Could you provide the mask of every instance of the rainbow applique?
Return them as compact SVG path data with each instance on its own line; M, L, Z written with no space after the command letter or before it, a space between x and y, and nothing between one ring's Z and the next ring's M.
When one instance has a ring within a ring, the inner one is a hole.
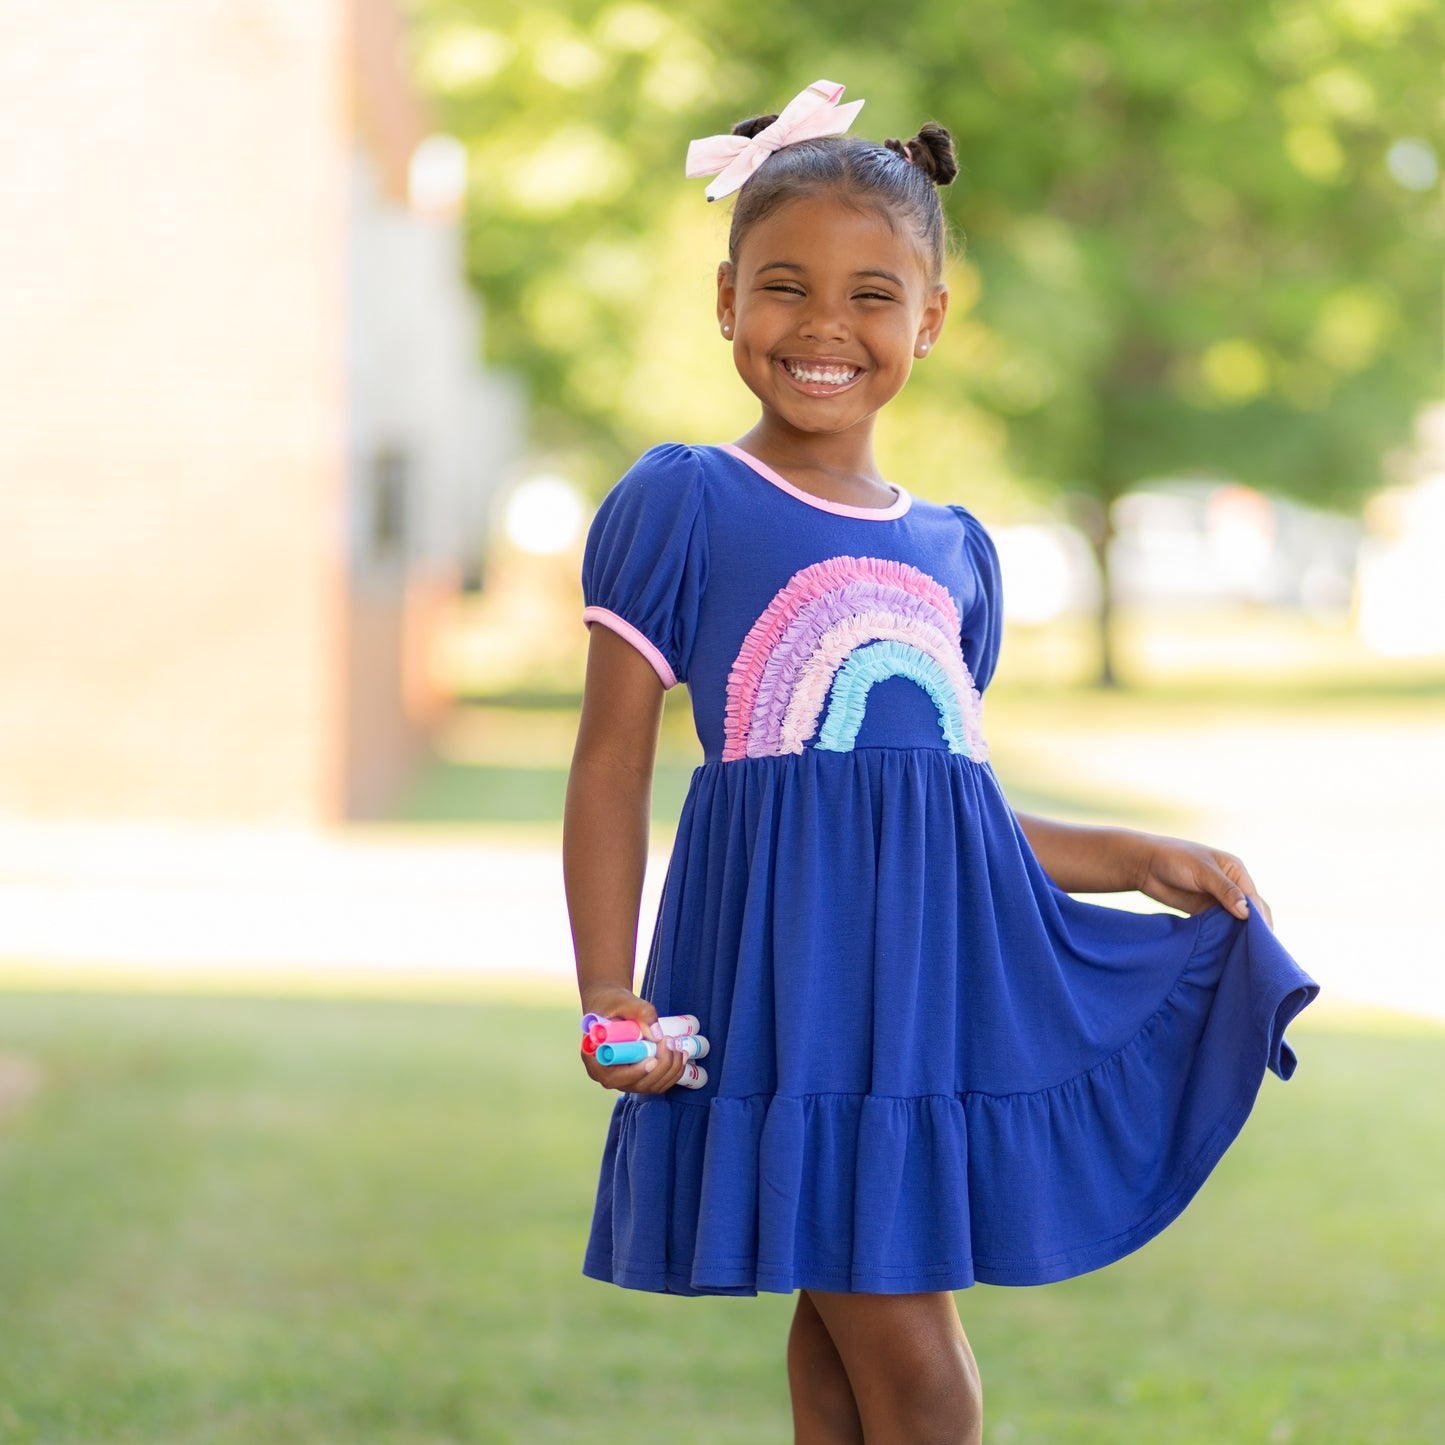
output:
M815 749L851 751L863 722L870 688L886 677L905 676L927 691L937 708L941 730L950 750L982 763L988 755L980 724L981 700L961 653L961 620L951 596L937 581L907 563L868 557L838 557L806 567L791 577L751 628L729 673L723 761L801 753L811 737Z

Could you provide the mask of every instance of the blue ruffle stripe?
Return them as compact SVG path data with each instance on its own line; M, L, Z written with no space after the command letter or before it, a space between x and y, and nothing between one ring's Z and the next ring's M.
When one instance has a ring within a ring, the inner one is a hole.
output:
M852 752L864 719L868 694L874 684L894 675L909 678L929 693L938 711L942 732L951 753L971 756L961 704L952 685L937 662L917 648L887 638L855 649L838 671L832 687L825 717L814 746L826 751Z

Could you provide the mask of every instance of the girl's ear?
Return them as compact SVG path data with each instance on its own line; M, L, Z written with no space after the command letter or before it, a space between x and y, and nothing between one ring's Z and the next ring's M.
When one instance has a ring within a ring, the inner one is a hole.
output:
M729 334L735 322L736 287L734 267L730 261L724 261L719 264L717 275L717 315L720 327L725 328L725 334Z
M921 317L915 345L915 354L921 357L928 353L943 328L948 308L949 292L946 285L940 283L936 288Z

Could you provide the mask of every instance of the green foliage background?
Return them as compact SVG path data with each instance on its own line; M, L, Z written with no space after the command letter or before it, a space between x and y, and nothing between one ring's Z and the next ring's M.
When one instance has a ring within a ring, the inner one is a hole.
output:
M1428 0L982 0L963 6L932 0L782 6L762 0L654 5L642 0L408 0L414 61L443 126L467 142L472 165L468 219L470 272L486 299L489 358L523 374L532 389L535 442L573 476L600 489L644 447L662 439L725 440L752 424L753 401L737 383L712 318L713 272L726 247L727 203L713 208L681 173L687 141L780 105L821 75L869 102L854 130L881 140L936 117L954 131L964 169L945 202L963 245L949 275L954 304L943 342L880 424L880 463L921 494L1003 502L1005 491L1080 490L1104 501L1146 477L1206 470L1346 508L1380 480L1381 451L1408 441L1411 413L1440 387L1442 212L1439 188L1409 191L1385 167L1391 143L1416 136L1441 153L1445 10Z

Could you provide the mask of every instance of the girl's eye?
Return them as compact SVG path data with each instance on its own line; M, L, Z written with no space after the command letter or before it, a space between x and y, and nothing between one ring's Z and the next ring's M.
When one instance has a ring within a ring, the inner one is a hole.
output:
M764 286L764 289L796 295L803 295L802 288L796 286L784 283L775 283Z
M891 295L883 293L862 293L859 299L874 299L886 301L893 301L895 298Z

